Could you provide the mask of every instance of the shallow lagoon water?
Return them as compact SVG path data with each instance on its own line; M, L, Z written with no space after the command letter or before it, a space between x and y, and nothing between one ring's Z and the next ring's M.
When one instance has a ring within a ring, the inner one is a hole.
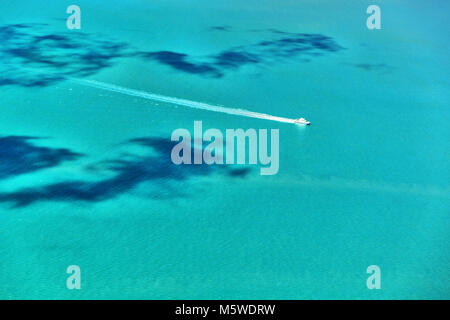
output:
M0 298L63 299L95 298L196 299L382 299L449 298L449 215L450 203L448 69L445 23L447 2L436 4L397 1L381 2L383 30L369 31L365 26L367 2L333 1L202 1L194 6L188 1L131 1L77 1L82 10L82 36L65 28L65 6L53 0L43 8L40 1L1 1L0 23L24 34L13 40L11 32L2 34L3 52L2 66L0 137ZM204 128L280 129L280 170L276 176L259 176L259 168L222 167L174 168L167 160L170 144L165 143L175 128L193 129L194 120L202 120ZM91 88L53 77L42 79L29 69L50 74L60 73L165 95L292 118L305 117L313 123L307 128L261 120L185 108ZM323 42L309 42L315 48L283 45L282 39L305 39L297 34L312 34L326 37L334 44L323 49ZM82 290L67 290L65 269L74 263L82 269ZM382 290L366 289L366 267L375 264L382 270ZM30 47L31 37L45 35L68 36L64 38L51 38ZM38 53L61 64L44 63ZM36 55L23 55L23 48Z

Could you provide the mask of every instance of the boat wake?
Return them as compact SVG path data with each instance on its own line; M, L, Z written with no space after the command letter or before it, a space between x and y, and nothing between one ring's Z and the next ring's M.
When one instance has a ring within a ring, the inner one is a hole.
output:
M274 121L286 123L299 124L304 124L298 122L298 119L293 119L254 112L248 110L211 105L206 103L199 102L156 94L139 90L132 89L98 81L92 80L70 78L71 81L81 85L114 92L150 100L155 101L168 103L191 108L223 113L232 115L248 117Z

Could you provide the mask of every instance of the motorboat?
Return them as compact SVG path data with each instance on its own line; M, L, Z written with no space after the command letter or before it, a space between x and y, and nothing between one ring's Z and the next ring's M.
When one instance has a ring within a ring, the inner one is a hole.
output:
M304 125L310 125L310 121L308 121L304 118L297 118L299 119L295 119L294 122L295 124Z

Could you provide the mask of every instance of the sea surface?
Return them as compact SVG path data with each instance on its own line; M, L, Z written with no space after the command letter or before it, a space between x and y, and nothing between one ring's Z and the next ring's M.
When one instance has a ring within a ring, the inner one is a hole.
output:
M81 30L66 29L68 1L1 0L0 13L0 299L450 299L450 135L448 27L449 1L379 1L382 29L368 30L366 9L374 1L214 0L124 0L118 1L76 0L81 10ZM202 121L203 129L279 129L279 172L275 175L261 176L259 165L172 165L170 134L179 127L193 132L194 120ZM305 117L313 123L308 127L189 108L86 86L69 79L93 80L157 94L289 118ZM381 290L368 290L366 268L372 264L381 268ZM67 269L72 264L81 268L81 290L66 289Z

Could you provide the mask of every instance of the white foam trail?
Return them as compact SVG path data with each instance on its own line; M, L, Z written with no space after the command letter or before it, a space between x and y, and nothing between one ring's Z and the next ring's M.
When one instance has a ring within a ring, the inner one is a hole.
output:
M82 85L105 90L142 98L154 101L170 103L191 108L223 113L234 115L275 121L287 123L295 123L295 119L274 116L262 113L254 112L242 109L224 107L211 105L209 104L171 97L161 95L152 93L123 87L93 80L76 79L72 78L70 80L79 84Z

